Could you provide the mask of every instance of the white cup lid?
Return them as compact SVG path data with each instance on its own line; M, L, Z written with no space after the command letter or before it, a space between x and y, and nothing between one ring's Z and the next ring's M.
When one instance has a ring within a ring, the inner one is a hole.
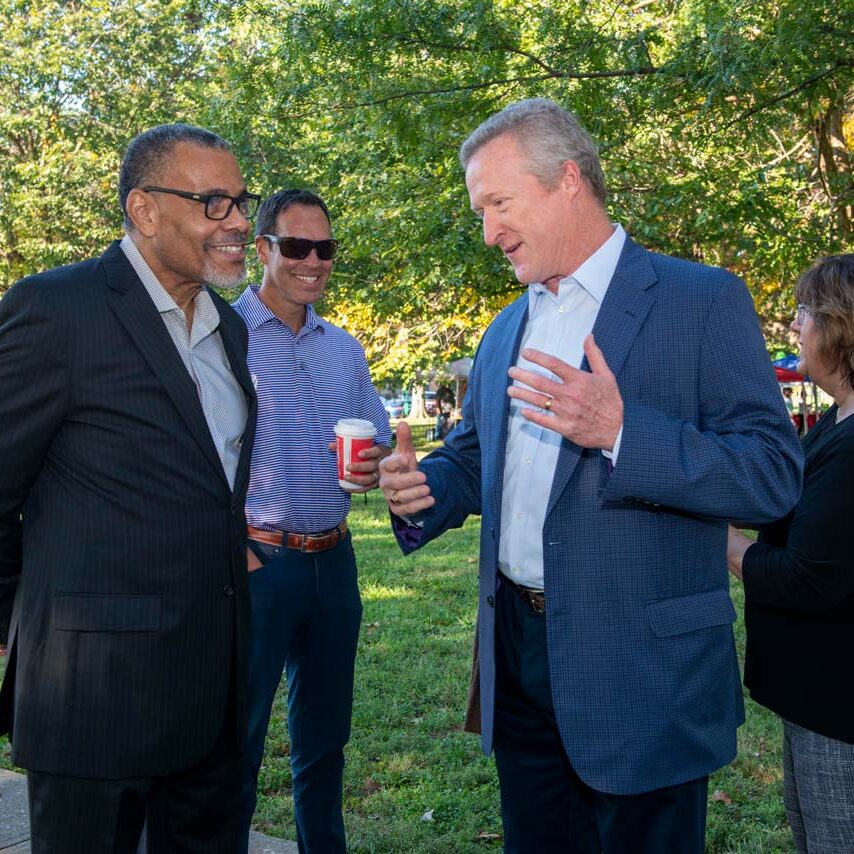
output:
M347 418L339 419L334 428L336 435L358 438L368 438L373 437L376 433L376 426L370 421L365 419Z

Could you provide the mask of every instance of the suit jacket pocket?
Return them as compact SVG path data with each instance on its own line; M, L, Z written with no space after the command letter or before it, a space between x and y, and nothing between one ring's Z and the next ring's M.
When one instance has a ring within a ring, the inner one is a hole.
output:
M56 593L53 604L53 627L59 630L86 632L153 632L160 630L161 618L161 598L156 596L68 593Z
M650 603L646 607L650 627L657 637L670 637L701 629L733 623L737 616L727 589L718 589L690 595L671 598Z

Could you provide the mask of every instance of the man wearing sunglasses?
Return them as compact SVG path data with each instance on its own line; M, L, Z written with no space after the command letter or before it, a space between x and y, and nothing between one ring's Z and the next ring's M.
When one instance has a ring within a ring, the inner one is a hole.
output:
M343 749L349 739L355 655L361 615L356 563L346 522L351 495L339 487L336 459L328 449L340 418L363 418L376 426L375 444L349 469L354 491L364 492L377 486L379 459L388 454L391 437L387 414L371 381L363 349L352 336L317 315L312 305L325 291L339 243L332 237L328 209L321 198L307 190L291 189L273 194L258 210L255 245L264 270L261 287L248 287L234 305L249 329L249 366L259 399L259 423L247 502L252 627L249 678L249 731L244 774L244 852L256 799L256 786L274 697L285 666L288 683L288 717L297 839L300 852L346 852L342 812Z
M180 124L155 127L132 140L122 162L118 192L126 233L98 258L43 273L16 283L0 302L0 642L8 641L8 660L0 700L0 732L11 731L12 761L28 770L32 850L44 854L125 854L135 852L145 823L149 852L234 852L239 837L241 751L246 714L245 690L249 612L244 505L255 422L255 394L245 362L247 339L244 323L208 285L235 286L245 277L245 242L258 197L249 194L228 143L205 129Z

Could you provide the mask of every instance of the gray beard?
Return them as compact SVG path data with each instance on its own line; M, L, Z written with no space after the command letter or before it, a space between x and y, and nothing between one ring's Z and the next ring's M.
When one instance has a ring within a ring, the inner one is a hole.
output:
M202 273L204 282L213 287L226 289L235 287L241 284L247 278L247 273L245 265L242 270L233 274L228 274L220 270L211 262L206 262Z

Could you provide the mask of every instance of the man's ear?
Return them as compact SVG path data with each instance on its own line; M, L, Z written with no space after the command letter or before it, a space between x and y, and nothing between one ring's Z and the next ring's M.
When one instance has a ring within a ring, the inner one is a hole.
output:
M266 267L268 263L270 250L271 249L269 241L260 236L256 236L254 242L258 259L261 264Z
M159 216L159 212L152 195L144 192L138 188L133 188L128 194L126 205L127 214L136 229L144 236L150 238L156 233Z
M575 196L582 186L583 180L578 164L572 160L566 160L563 165L563 172L560 183L561 187Z

